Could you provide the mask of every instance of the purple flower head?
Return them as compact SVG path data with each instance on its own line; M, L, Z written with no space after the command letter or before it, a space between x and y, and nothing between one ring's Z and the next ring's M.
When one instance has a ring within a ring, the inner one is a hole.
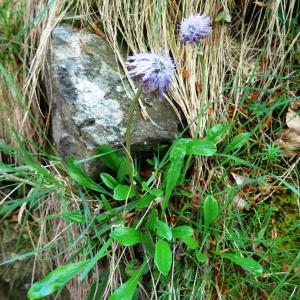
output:
M129 56L128 61L126 64L130 69L129 74L131 78L139 80L143 88L146 93L156 92L160 98L170 87L172 81L172 77L175 70L175 66L171 58L167 55L159 55L151 53L140 53Z
M196 15L191 15L183 20L181 23L180 28L180 40L189 44L193 45L201 39L207 36L212 30L211 23L211 19L210 17L205 15L195 14Z

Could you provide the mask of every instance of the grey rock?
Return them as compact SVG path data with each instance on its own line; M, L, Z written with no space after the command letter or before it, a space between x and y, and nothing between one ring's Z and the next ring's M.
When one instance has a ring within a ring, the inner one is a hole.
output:
M96 148L102 145L108 145L121 148L125 141L128 108L131 100L127 93L130 89L125 76L120 70L113 52L106 41L94 34L75 31L70 26L59 26L53 30L50 51L49 80L47 80L47 92L49 96L51 105L52 134L57 150L62 157L73 156L79 159L94 155ZM154 97L142 98L147 112L156 125L149 120L143 120L139 108L135 115L132 132L132 148L137 151L148 149L158 143L169 143L177 132L178 120L170 105L165 101L160 101ZM86 170L91 176L99 174L99 165L93 160L85 165Z

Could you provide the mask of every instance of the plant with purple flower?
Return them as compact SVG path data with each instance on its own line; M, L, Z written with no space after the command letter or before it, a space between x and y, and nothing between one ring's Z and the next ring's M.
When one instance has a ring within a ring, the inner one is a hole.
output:
M151 53L138 53L140 54L135 54L129 57L126 65L131 69L129 72L129 76L140 81L143 91L147 93L156 92L160 99L167 90L168 90L171 84L173 75L175 68L174 64L171 58L167 55L159 55Z
M204 102L207 92L207 83L206 78L204 56L204 52L200 44L200 40L206 37L212 30L211 22L211 18L206 15L197 14L193 14L182 20L180 27L180 31L179 33L181 41L194 46L196 50L199 55L200 68L201 72L201 77L200 81L202 87L201 96ZM200 125L200 123L198 120L196 130L197 130Z
M211 23L211 19L209 16L197 14L193 14L183 20L180 25L180 40L189 44L194 45L209 34L212 30Z
M149 93L153 92L157 94L160 100L163 95L170 87L172 82L172 78L175 70L175 66L171 58L167 55L159 55L151 53L140 53L129 56L128 60L126 64L129 69L129 73L130 77L140 82L140 86L131 102L128 114L128 119L125 139L126 143L126 154L128 163L128 167L131 185L134 189L133 182L133 165L131 161L130 145L131 143L131 130L134 112L140 96L142 92Z

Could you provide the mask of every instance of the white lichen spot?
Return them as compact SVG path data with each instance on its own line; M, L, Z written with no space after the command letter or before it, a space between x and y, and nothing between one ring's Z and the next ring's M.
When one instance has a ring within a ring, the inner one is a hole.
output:
M84 105L91 108L95 106L105 97L106 91L102 89L94 82L92 82L86 78L82 77L78 81L77 79L76 88L80 93L81 97L78 98L79 102Z
M119 92L123 92L124 90L124 88L123 87L118 85L117 87L116 85L116 91Z
M99 107L102 109L97 112L96 123L102 126L108 127L112 127L119 126L119 125L122 121L123 117L123 113L119 103L116 100L112 99L104 99L99 103Z
M125 136L126 132L126 128L124 127L120 128L119 130L122 136Z

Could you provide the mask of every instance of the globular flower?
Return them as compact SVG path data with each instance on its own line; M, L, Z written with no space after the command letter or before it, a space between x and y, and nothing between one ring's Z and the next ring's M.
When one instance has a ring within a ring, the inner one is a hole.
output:
M183 20L180 25L180 40L189 44L193 45L199 41L201 39L207 36L212 30L211 23L211 19L209 16L197 14L193 14L195 15L191 15Z
M167 55L159 55L151 53L140 53L129 56L128 60L126 64L130 69L129 74L131 78L141 81L140 82L144 92L148 93L155 92L161 98L164 93L169 89L172 81L173 74L175 70L175 66L171 58Z

